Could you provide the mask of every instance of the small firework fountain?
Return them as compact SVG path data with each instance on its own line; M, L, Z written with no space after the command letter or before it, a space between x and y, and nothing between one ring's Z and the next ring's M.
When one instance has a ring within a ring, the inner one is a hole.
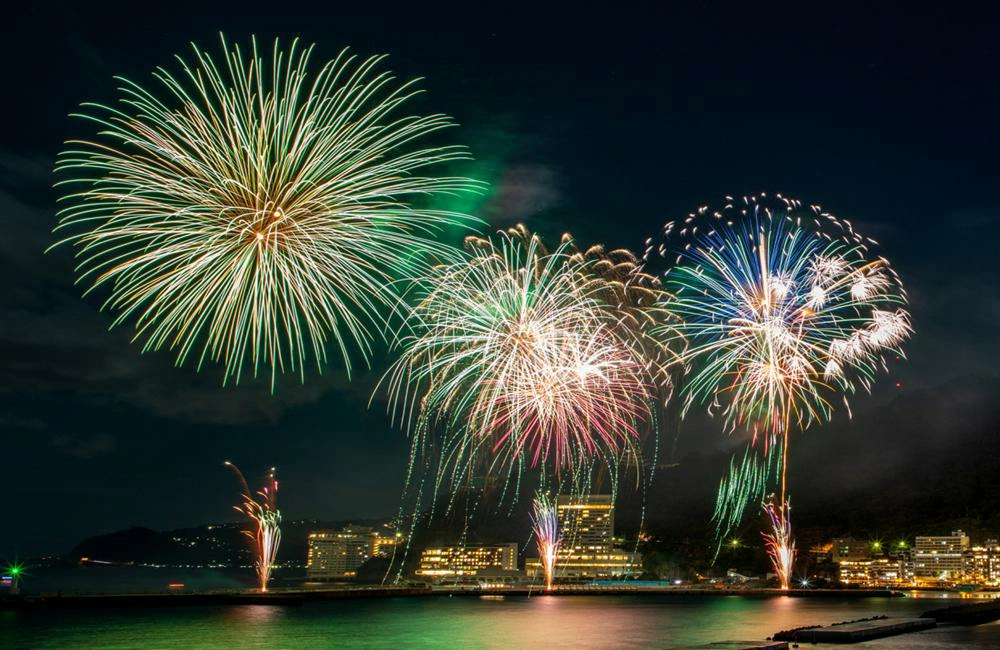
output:
M555 505L544 492L538 492L533 501L531 515L532 523L541 565L545 575L546 590L552 589L558 550L562 540L562 536L558 530L558 517Z
M771 531L761 533L765 543L765 547L782 589L787 590L790 584L792 569L796 552L791 530L791 524L789 514L789 504L787 500L777 505L773 502L773 498L765 503L764 510L771 522Z
M241 505L233 506L235 510L244 515L256 525L256 530L248 530L243 533L254 542L255 563L261 592L266 592L268 583L270 579L281 537L280 529L281 515L277 507L276 498L278 487L275 467L268 471L264 486L253 495L250 490L247 481L238 467L229 461L225 461L225 465L232 468L241 481L243 501Z

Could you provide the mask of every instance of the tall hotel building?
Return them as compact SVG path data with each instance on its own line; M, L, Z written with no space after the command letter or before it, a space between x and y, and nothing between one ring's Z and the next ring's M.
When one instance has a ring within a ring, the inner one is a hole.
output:
M321 530L310 532L308 539L307 578L311 580L336 580L355 576L358 568L371 557L378 555L391 556L395 546L402 539L400 535L383 535L370 527L348 526L340 530Z
M562 539L556 559L555 572L557 578L584 580L591 579L625 578L641 572L641 558L638 554L613 548L614 524L614 503L611 495L591 495L580 497L572 495L559 495L556 500L558 526ZM542 570L539 558L529 558L526 562L526 572L529 578L541 577Z
M556 501L559 530L563 537L560 554L568 554L606 553L612 549L614 525L614 506L611 495L593 495L585 497L576 497L569 495L559 495Z
M914 575L918 582L941 580L951 581L962 578L965 570L964 556L969 547L969 537L960 529L947 536L917 536L913 551L913 567Z

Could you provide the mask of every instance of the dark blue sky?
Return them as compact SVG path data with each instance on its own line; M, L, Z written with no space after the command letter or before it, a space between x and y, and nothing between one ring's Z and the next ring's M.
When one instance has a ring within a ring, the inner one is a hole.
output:
M385 3L256 3L50 4L22 4L7 20L3 142L0 146L0 273L0 437L10 500L0 538L0 553L60 552L83 536L133 525L167 528L229 518L234 483L220 462L229 457L253 474L274 463L280 468L285 516L333 518L394 514L407 450L403 434L390 428L380 400L367 409L375 373L348 382L337 367L299 387L288 381L272 398L264 385L221 389L221 372L174 369L169 354L140 355L125 330L106 332L110 319L73 289L69 250L43 255L56 212L51 167L64 139L90 134L83 123L66 117L82 101L113 102L117 74L148 84L152 68L187 50L190 40L214 49L220 29L232 40L303 37L323 60L349 45L361 54L390 53L389 65L403 77L426 76L422 108L450 113L463 125L453 136L471 147L478 161L471 171L494 182L494 193L480 214L495 226L523 221L553 236L568 228L582 240L637 248L667 220L727 195L774 190L827 207L882 243L909 288L917 335L908 349L910 358L870 401L876 405L898 391L926 390L956 378L997 375L1000 263L994 250L1000 217L997 183L1000 146L1000 23L995 15L962 11L950 5L935 12L862 9L732 10L714 2L667 10L580 2L561 7L472 3L400 7ZM690 427L683 438L689 450L723 445L717 430Z

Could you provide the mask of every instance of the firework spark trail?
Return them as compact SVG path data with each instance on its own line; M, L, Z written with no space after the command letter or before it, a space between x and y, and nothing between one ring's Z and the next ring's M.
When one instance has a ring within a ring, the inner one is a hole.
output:
M738 524L747 504L760 499L772 479L780 484L776 521L789 530L774 529L774 540L790 539L790 525L786 517L788 452L790 433L829 419L834 411L832 397L853 394L859 387L869 391L879 368L886 368L887 355L904 356L899 346L912 332L902 283L885 258L871 255L872 241L855 232L852 226L815 206L804 207L795 199L762 195L728 200L722 211L699 210L680 222L665 225L663 243L656 247L650 238L644 257L647 261L655 255L673 258L664 283L671 295L665 307L682 319L674 328L654 330L669 339L683 335L688 346L681 356L690 369L684 385L684 413L695 403L708 404L709 412L721 411L728 432L744 427L752 432L751 444L741 461L732 463L729 476L721 481L715 516L719 540ZM753 449L762 449L763 459L751 454Z
M531 514L532 525L539 554L539 559L543 569L547 591L552 589L558 552L563 537L558 530L558 514L556 506L544 492L538 492L533 500Z
M771 531L762 533L766 550L774 568L780 585L783 590L789 590L793 565L796 553L795 543L792 539L789 502L787 500L776 506L772 500L764 504L764 510L771 524Z
M713 516L717 529L717 552L722 539L739 524L747 508L752 505L763 503L767 487L777 483L781 474L782 453L780 445L770 444L766 453L760 454L751 445L745 448L742 457L733 456L727 476L720 480Z
M368 360L373 340L400 306L395 282L423 273L434 259L453 259L455 252L432 238L445 227L471 225L471 216L425 207L429 199L477 189L479 184L466 178L420 175L426 170L470 157L458 146L419 148L419 142L454 123L446 115L400 115L418 89L381 70L382 56L360 60L344 51L312 75L309 64L312 47L275 47L269 64L252 41L249 56L222 39L222 65L194 45L194 63L179 58L180 75L158 68L159 93L120 78L122 98L118 108L85 103L86 118L100 129L96 141L70 141L58 160L59 186L75 188L64 197L57 232L69 232L59 243L77 246L78 282L109 293L102 307L117 312L115 326L131 320L144 350L174 349L178 366L193 357L199 369L208 360L224 364L224 379L238 382L248 363L254 375L269 365L273 389L276 374L291 370L302 377L311 362L322 372L330 345L336 348L350 373L352 351Z
M242 531L254 543L255 566L258 577L260 592L266 592L281 539L280 524L282 518L276 502L278 486L275 467L269 470L264 486L253 495L243 474L233 462L225 461L225 465L236 473L241 482L243 501L240 505L234 506L235 510L245 516L255 524L255 531Z

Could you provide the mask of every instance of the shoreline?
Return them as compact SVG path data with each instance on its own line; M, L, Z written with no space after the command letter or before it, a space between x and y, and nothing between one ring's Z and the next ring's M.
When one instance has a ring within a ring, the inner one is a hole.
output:
M331 589L282 589L265 593L245 591L174 593L53 594L8 596L0 600L0 610L68 609L107 608L256 605L300 606L307 602L386 598L437 597L468 597L607 596L655 596L772 598L777 597L812 598L838 598L905 597L902 592L885 589L795 589L784 591L777 589L701 589L666 587L638 587L563 585L549 591L543 588L519 587L476 588L358 587Z

